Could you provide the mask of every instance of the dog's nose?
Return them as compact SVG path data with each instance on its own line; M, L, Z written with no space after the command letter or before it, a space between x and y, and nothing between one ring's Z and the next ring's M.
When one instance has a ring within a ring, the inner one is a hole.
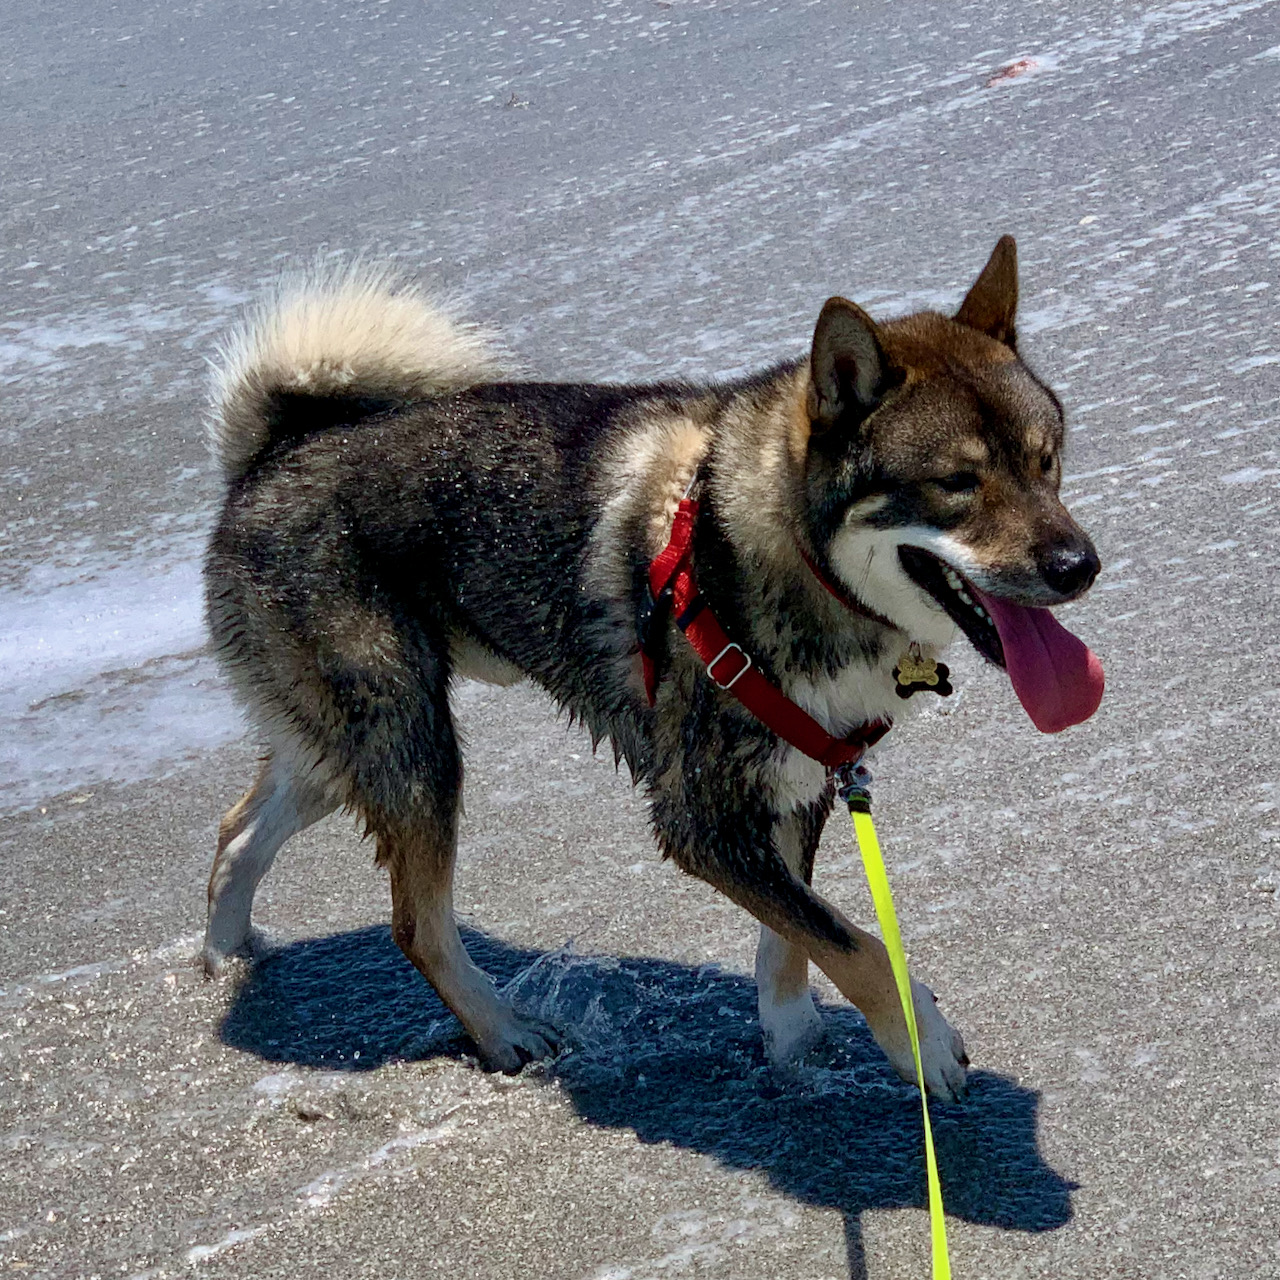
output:
M1055 592L1069 597L1078 595L1090 587L1100 571L1100 561L1094 547L1087 542L1073 542L1052 547L1040 557L1040 569L1043 579Z

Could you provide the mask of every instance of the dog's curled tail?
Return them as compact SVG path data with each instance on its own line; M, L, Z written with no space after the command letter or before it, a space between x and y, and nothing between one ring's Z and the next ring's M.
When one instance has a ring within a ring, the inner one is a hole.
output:
M244 475L264 449L279 439L345 423L413 401L462 389L498 376L501 368L485 333L455 321L420 289L387 268L358 263L335 269L317 269L281 284L220 344L215 365L210 432L212 447L229 483Z

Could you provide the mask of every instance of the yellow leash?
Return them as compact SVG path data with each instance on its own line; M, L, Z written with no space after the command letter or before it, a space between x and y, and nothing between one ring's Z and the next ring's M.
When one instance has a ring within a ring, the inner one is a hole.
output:
M922 1104L932 1245L932 1280L951 1280L946 1227L910 981L906 959L887 875L870 810L869 775L864 768L845 766L836 773L839 793L849 806L861 855L883 938L890 960L910 1039Z

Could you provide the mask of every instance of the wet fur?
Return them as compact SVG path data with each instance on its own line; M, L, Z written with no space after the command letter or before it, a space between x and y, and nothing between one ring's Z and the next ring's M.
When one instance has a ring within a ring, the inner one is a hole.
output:
M454 678L533 679L599 739L608 737L650 799L653 829L664 854L751 911L765 927L757 966L766 1039L780 1057L800 1049L817 1027L804 976L812 958L861 1009L900 1072L911 1064L883 948L809 888L814 853L832 800L829 779L713 685L684 639L670 629L656 707L645 702L635 632L648 561L665 543L677 501L697 468L704 478L694 553L700 587L723 624L769 676L837 736L870 719L902 714L891 671L911 638L937 648L951 639L955 625L897 565L893 547L914 537L934 550L950 540L983 584L1035 578L1029 526L1050 507L1023 463L1061 445L1059 408L1013 351L1012 307L999 250L970 296L973 324L928 313L877 326L849 303L824 309L811 354L730 384L622 386L500 380L484 342L381 272L312 278L262 310L226 346L213 428L227 493L206 560L209 622L218 651L269 748L261 780L225 819L210 887L209 968L247 943L252 892L283 840L339 805L361 816L392 875L394 937L464 1022L489 1064L509 1069L552 1048L556 1033L509 1010L463 953L451 915L451 877L463 763L448 699ZM964 1049L919 988L930 1087L946 1096L963 1087ZM930 488L930 468L967 465L979 459L1005 494L964 514ZM801 548L890 623L847 609L814 578Z

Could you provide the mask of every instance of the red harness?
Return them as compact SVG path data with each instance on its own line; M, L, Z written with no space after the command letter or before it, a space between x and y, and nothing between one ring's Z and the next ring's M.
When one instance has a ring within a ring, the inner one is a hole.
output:
M712 682L735 697L757 719L780 738L830 770L856 762L891 728L891 722L879 720L859 726L843 739L834 738L815 719L787 697L756 668L749 654L728 636L697 589L692 566L692 545L700 503L688 496L678 505L669 542L648 568L651 608L641 620L641 648L646 692L650 706L654 705L657 686L656 656L663 639L663 616L658 610L669 602L677 625L701 659Z

